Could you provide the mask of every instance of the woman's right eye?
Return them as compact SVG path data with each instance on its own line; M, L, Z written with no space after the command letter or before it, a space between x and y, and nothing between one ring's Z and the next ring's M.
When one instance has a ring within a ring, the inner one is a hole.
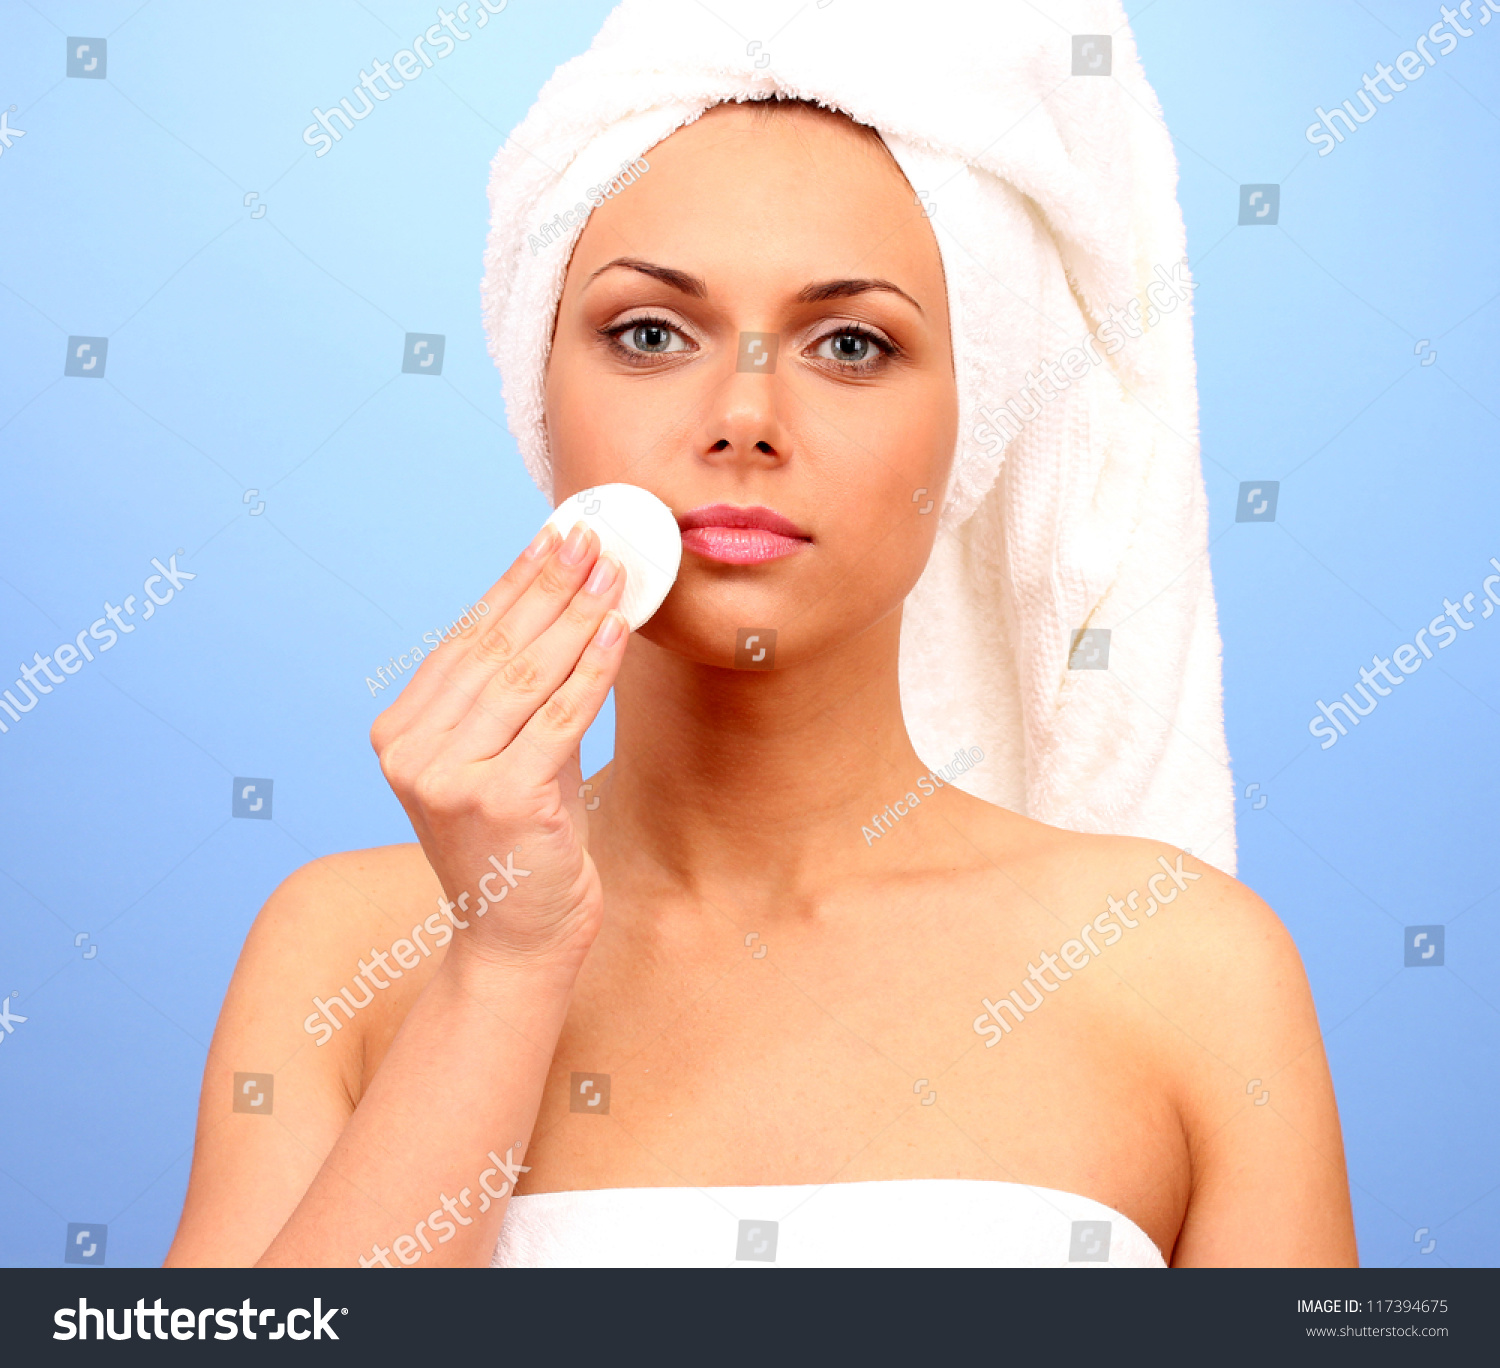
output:
M653 356L677 354L694 349L684 334L663 319L638 319L608 330L616 346L626 353L637 356Z

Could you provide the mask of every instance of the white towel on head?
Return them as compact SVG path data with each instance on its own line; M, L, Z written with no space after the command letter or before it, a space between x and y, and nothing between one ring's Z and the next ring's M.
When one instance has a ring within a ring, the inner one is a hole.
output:
M584 214L540 252L530 238L672 132L721 101L785 96L819 101L879 130L931 218L947 278L959 399L959 435L934 554L905 606L900 670L904 713L917 751L937 766L955 751L978 746L986 758L963 776L963 789L1059 827L1167 840L1233 874L1235 867L1233 790L1223 724L1219 633L1208 558L1206 497L1199 463L1191 311L1174 152L1118 0L931 0L917 11L897 0L623 0L587 51L560 67L492 164L490 232L482 294L490 350L502 372L508 417L529 473L552 496L542 385L556 306ZM1109 629L1107 668L1069 668L1080 629ZM1075 49L1091 37L1083 74L1073 75ZM914 490L913 517L927 501Z

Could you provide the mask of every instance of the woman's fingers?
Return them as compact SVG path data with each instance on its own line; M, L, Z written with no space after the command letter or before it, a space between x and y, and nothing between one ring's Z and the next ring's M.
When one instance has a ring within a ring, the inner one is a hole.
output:
M599 556L586 582L575 591L565 608L532 641L492 672L464 718L451 732L444 746L454 757L466 762L488 760L510 745L535 712L544 707L571 674L609 609L619 601L624 587L624 571L612 556ZM583 722L579 735L592 720L592 713Z
M562 612L590 573L599 548L598 535L581 523L537 560L539 566L505 612L490 612L478 634L454 644L462 648L445 657L437 652L429 677L435 681L430 690L414 698L412 708L392 718L408 743L433 743L460 723L495 673L533 642Z
M541 707L534 712L509 747L514 757L515 775L524 783L549 783L576 753L583 735L600 710L617 675L630 634L627 621L618 608L609 609L567 678Z
M442 688L432 696L412 728L427 737L445 736L462 723L491 682L560 618L591 574L600 546L598 536L580 523L547 559L541 571L504 615L491 614L482 631L445 671Z
M447 638L423 660L402 692L381 717L379 728L391 732L403 730L424 713L437 694L445 689L457 666L471 651L482 632L467 632ZM543 573L562 539L551 525L545 527L479 601L488 609L482 620L485 624L502 619Z

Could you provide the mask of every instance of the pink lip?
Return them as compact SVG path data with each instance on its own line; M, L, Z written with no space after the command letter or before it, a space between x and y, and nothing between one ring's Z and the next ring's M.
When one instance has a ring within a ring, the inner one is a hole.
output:
M683 534L683 546L707 558L729 564L756 564L793 554L811 541L810 536L774 510L761 506L741 508L723 503L696 509L679 516L678 521Z

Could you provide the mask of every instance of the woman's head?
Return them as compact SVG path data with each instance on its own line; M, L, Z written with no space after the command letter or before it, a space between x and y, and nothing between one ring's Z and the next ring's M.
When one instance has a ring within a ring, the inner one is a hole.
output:
M1110 80L1071 80L1068 39L1039 5L937 3L915 25L897 0L804 7L774 33L774 61L742 38L765 18L762 0L621 0L588 48L560 66L493 161L482 308L518 454L550 502L600 478L635 479L681 509L712 500L763 501L800 521L819 539L806 551L749 573L690 558L679 588L641 633L663 647L626 654L617 736L627 747L661 738L643 718L664 696L636 684L721 684L678 663L727 660L734 629L777 626L777 666L820 652L828 670L798 671L766 689L706 691L707 712L721 723L729 707L797 707L799 685L858 678L887 658L898 626L900 712L919 754L978 744L988 757L973 791L1065 827L1148 833L1199 849L1233 872L1233 789L1223 737L1219 652L1197 431L1195 372L1175 150L1139 60L1121 0L1080 0L1079 25L1113 37ZM713 351L633 368L590 351L587 307L617 256L652 261L670 252L705 285L702 299L638 280L661 296L618 306L702 313ZM765 281L882 276L917 298L923 311L897 318L898 296L821 301L872 324L878 308L928 349L864 382L825 376L800 358L796 294ZM729 333L782 333L776 375L742 374L728 364ZM1112 658L1131 678L1067 668L1079 628L1117 626ZM896 167L856 127L803 110L718 108L794 92L876 128ZM576 212L587 191L644 153L651 168L592 214ZM951 349L957 382L934 356Z
M624 480L652 490L679 514L712 504L772 508L809 536L809 542L791 555L755 565L730 565L687 551L674 592L642 633L659 644L703 663L729 664L741 628L776 628L778 664L792 663L862 631L897 608L925 566L938 521L918 510L941 507L956 437L957 401L943 269L935 237L910 185L876 133L840 115L794 102L718 105L649 151L649 170L592 212L571 257L557 314L546 378L546 419L556 501L591 485Z

